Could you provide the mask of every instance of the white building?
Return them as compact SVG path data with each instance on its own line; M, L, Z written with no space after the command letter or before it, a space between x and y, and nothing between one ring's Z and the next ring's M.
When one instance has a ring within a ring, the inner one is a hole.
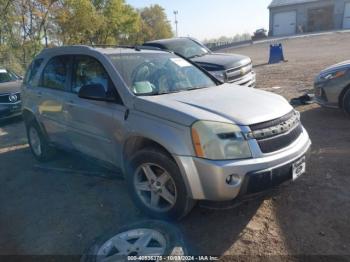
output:
M297 34L302 33L344 29L350 29L350 0L273 0L269 6L270 14L270 23L269 34L272 36L280 36Z

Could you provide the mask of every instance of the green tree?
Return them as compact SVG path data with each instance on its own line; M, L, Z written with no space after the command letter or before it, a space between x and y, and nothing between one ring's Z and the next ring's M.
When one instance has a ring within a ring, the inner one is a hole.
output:
M58 36L62 44L92 44L95 35L100 26L103 19L96 11L95 7L90 0L64 0L61 7L57 12L56 17L56 22L58 26Z
M149 7L143 8L140 13L141 19L141 30L139 34L139 38L138 40L143 42L157 39L168 38L173 37L173 34L170 22L168 20L164 8L157 4Z
M21 74L35 56L42 48L67 44L139 44L147 40L171 37L172 33L171 27L163 8L157 4L137 11L123 0L0 0L0 67L7 67L13 69Z
M96 7L101 15L101 26L97 31L94 39L95 43L102 44L116 44L127 43L131 37L131 35L135 34L139 31L140 25L140 21L138 13L129 5L125 4L125 0L110 0L104 1L104 2L100 0L95 2Z

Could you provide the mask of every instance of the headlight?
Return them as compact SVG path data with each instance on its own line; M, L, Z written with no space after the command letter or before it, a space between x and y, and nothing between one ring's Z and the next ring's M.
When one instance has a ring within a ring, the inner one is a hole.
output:
M238 126L231 124L218 122L204 121L198 121L193 124L191 129L192 135L192 139L195 151L197 157L213 160L227 160L251 158L252 156L249 145L244 136L241 130Z
M341 71L337 71L329 73L323 74L319 77L323 80L329 80L345 76L347 71L348 70L343 70Z
M211 71L210 73L219 80L223 82L225 82L226 76L226 75L225 71Z

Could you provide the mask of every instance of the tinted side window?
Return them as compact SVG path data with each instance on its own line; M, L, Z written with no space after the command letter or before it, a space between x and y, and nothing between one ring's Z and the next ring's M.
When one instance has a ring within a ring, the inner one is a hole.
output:
M69 57L65 56L59 56L51 59L48 63L43 71L41 81L41 86L52 89L63 90L61 91L65 90L65 87L67 82L67 78L69 70L69 65L70 61Z
M43 61L43 59L37 59L33 61L29 67L25 77L24 79L24 83L28 84L32 84L34 78L37 73L39 68Z
M87 56L77 56L75 60L75 65L73 75L73 81L72 90L74 93L78 93L81 87L86 85L90 85L99 84L103 86L106 92L111 91L111 81L107 73L101 64L95 59L91 57Z

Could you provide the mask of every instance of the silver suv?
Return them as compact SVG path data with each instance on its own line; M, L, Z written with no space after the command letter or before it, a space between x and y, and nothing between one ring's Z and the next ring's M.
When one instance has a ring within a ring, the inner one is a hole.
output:
M211 75L188 60L181 58L170 52L137 48L94 48L86 46L70 46L44 50L37 56L28 70L23 86L23 111L29 143L33 154L40 162L51 158L55 147L77 151L119 167L123 170L131 196L138 207L156 218L179 219L186 215L198 200L224 201L259 192L288 180L296 179L305 172L305 156L311 144L308 134L301 124L299 113L294 110L285 99L278 95L232 84L222 84Z

